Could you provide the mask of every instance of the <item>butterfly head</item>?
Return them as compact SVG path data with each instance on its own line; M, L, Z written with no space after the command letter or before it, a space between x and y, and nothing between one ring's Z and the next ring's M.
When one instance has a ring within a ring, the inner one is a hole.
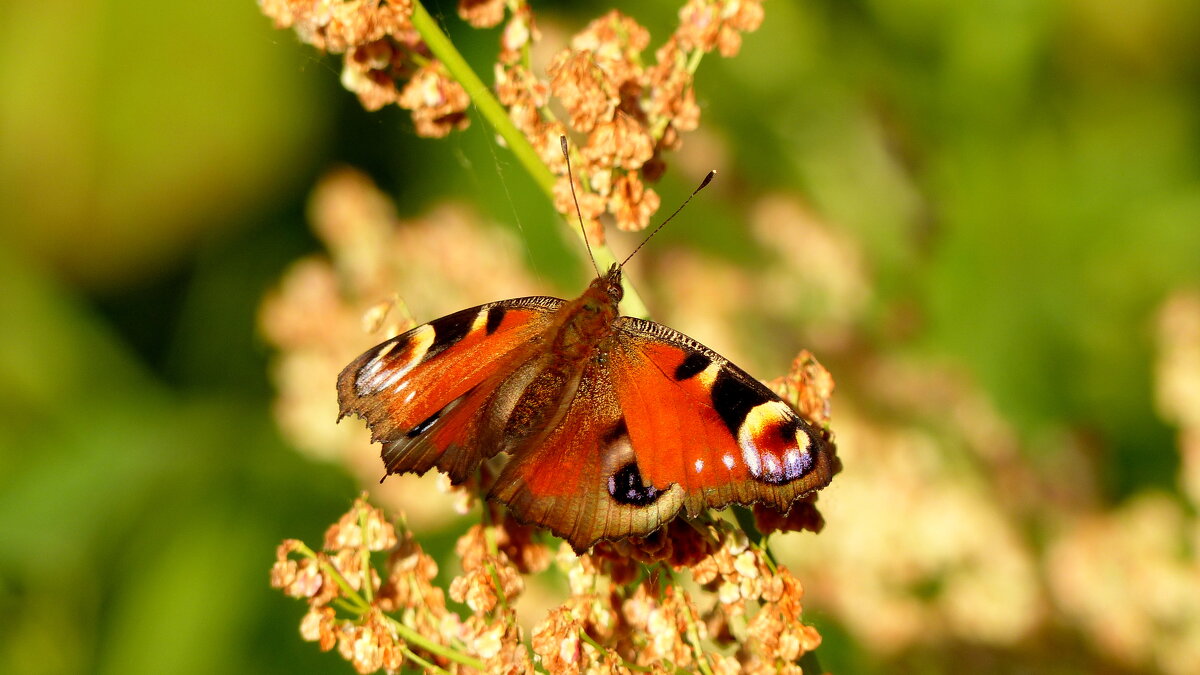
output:
M613 263L606 275L601 280L607 293L614 302L618 302L623 298L624 292L622 284L622 272L621 267L618 263Z
M622 284L622 273L620 265L614 263L609 269L607 273L594 279L579 301L580 306L589 312L608 315L607 321L611 320L618 315L618 306L624 295Z

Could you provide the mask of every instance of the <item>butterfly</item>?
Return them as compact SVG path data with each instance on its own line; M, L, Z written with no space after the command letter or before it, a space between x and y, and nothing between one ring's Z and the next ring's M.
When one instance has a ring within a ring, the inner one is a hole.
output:
M368 350L343 369L338 378L339 419L352 414L364 419L382 450L386 474L444 471L454 484L465 483L490 459L502 453L509 457L488 490L487 498L505 505L518 522L545 527L582 552L598 542L650 534L685 510L688 517L733 504L766 504L783 514L796 500L829 484L838 465L828 433L807 422L776 394L733 363L689 337L662 324L620 314L622 264L614 264L574 300L540 296L504 300L462 310L411 329Z

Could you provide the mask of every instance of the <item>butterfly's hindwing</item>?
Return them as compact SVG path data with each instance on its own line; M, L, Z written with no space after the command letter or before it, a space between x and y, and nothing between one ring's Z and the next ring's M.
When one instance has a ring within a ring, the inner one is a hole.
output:
M570 542L576 550L585 550L598 540L648 534L679 513L684 493L678 486L659 489L645 483L604 363L598 359L585 369L561 422L548 434L514 454L498 478L489 496L508 505L510 512L522 522L543 526Z

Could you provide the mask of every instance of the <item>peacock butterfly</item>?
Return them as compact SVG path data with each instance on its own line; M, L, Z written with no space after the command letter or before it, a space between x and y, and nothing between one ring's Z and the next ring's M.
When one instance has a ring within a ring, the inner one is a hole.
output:
M597 542L650 534L685 509L688 517L733 504L766 504L783 513L798 499L829 484L838 464L829 438L751 375L690 337L661 324L620 314L622 263L613 265L574 300L540 296L503 300L459 311L405 332L366 351L340 373L337 384L341 418L354 413L365 420L381 450L387 475L439 469L458 485L468 480L489 459L503 452L509 457L488 491L488 498L505 505L518 521L545 527L582 552Z

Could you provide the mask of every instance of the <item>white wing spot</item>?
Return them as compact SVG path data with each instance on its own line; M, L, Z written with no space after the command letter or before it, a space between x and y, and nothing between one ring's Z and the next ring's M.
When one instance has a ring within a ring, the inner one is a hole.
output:
M729 454L725 454L722 459L723 463L728 470L732 470L734 468L735 462L733 455Z
M407 373L411 366L406 366L381 379L378 375L370 380L372 392L378 392L384 390L398 381L401 377Z
M392 352L398 344L397 340L390 341L378 349L372 360L359 371L355 380L355 386L359 396L365 396L377 393L396 383L416 365L421 362L435 338L433 327L427 324L413 330L405 344L406 353L402 355L404 363L394 364L392 370L383 370L384 358Z
M784 455L784 474L787 479L793 480L802 476L805 472L811 462L806 451L802 453L799 448L789 448Z
M766 468L766 474L771 477L776 477L782 475L783 472L782 467L777 456L772 453L764 453L763 458Z
M757 447L753 442L752 438L746 437L741 440L742 457L751 475L759 478L762 474L761 456Z
M742 452L742 456L751 474L757 478L764 478L764 464L766 464L765 472L768 477L778 477L783 475L783 468L777 455L769 451L760 450L755 441L770 429L785 421L794 414L783 401L768 401L752 408L746 415L738 431L738 441Z
M702 472L704 465L703 459L696 459L694 465L696 474L698 474Z
M372 379L376 376L378 371L382 366L382 360L380 355L377 355L364 367L360 371L358 377L360 381L368 381Z

